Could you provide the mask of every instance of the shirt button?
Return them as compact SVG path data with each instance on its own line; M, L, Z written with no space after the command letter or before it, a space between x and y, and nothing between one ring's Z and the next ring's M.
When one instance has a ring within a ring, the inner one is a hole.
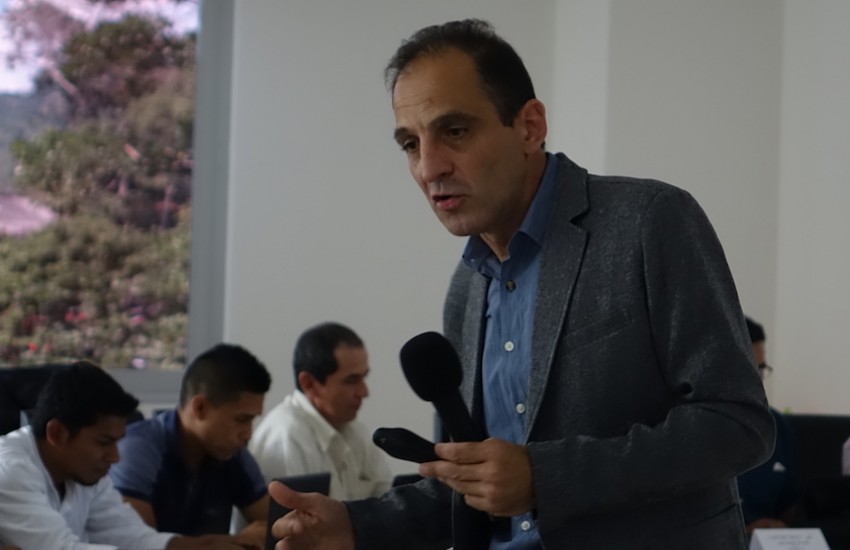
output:
M511 280L508 280L505 284L505 288L510 292L511 292L515 290L517 285L516 285L515 281Z
M520 526L523 531L527 531L531 529L531 522L525 520L521 522Z
M526 410L526 408L524 404L522 403L518 403L515 407L516 412L519 414L523 414Z
M507 341L504 345L504 349L509 352L513 351L515 347L514 343L511 341Z

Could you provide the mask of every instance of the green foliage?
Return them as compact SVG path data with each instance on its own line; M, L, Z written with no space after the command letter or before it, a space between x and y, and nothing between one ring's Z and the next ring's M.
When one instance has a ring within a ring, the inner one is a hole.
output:
M42 230L22 237L0 237L0 363L25 364L85 357L109 367L135 366L177 368L184 364L188 293L191 155L194 108L194 37L171 36L164 21L128 16L118 22L102 23L91 31L72 34L62 50L60 68L73 113L64 127L47 130L32 139L19 139L10 147L17 166L14 184L20 192L48 206L60 215L58 221Z
M154 92L163 80L168 79L171 74L194 67L194 39L173 37L166 33L167 23L161 20L154 21L135 15L129 15L117 22L103 22L90 32L80 32L73 35L65 46L59 69L65 77L79 91L80 111L85 116L94 116L109 110L124 108L133 100Z
M183 359L188 295L187 277L189 250L187 220L173 229L148 231L127 227L117 230L111 220L81 215L58 223L44 230L27 236L0 240L0 347L4 361L36 363L58 358L87 357L109 366L127 366L133 358L147 358L149 364L176 364Z
M73 129L52 129L30 141L18 140L13 142L11 150L17 162L19 175L15 182L21 187L32 191L34 197L62 215L75 215L89 211L116 210L118 201L117 196L133 169L132 162L123 152L121 141L109 130L96 124L85 123Z

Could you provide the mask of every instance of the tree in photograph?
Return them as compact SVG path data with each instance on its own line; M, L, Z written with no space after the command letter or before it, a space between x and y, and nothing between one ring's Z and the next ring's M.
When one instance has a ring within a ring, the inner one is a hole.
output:
M70 116L64 127L51 129L30 140L17 140L11 149L17 163L15 184L21 192L49 206L60 215L58 222L42 231L21 237L0 237L0 362L20 364L88 357L108 366L146 366L181 367L184 363L188 280L190 196L195 36L174 34L166 20L130 14L118 20L73 26L75 31L61 35L61 48L48 38L49 21L62 21L61 14L39 6L43 2L18 0L17 29L31 29L28 35L51 66L38 77L39 86L60 89L69 105ZM25 18L51 12L52 19L40 26ZM91 4L124 4L100 0Z

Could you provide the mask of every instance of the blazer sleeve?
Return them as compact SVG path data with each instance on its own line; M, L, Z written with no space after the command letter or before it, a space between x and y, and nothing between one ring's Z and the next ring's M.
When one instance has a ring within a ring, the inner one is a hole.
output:
M666 412L656 423L635 421L625 433L609 437L590 434L573 434L562 439L528 442L535 486L539 527L544 530L585 514L613 513L729 483L736 475L759 464L768 457L774 445L775 429L752 355L735 287L719 242L705 214L689 194L673 187L658 192L640 216L637 256L642 264L643 295L635 298L645 323L640 332L652 341L641 348L651 350L641 357L633 357L625 340L606 342L605 359L594 368L643 369L647 376L662 379ZM638 386L627 391L635 402L647 398ZM552 368L569 368L562 364Z
M361 550L440 550L452 546L451 513L451 490L434 479L424 479L415 484L396 487L379 498L372 498L345 503L355 530L355 550Z

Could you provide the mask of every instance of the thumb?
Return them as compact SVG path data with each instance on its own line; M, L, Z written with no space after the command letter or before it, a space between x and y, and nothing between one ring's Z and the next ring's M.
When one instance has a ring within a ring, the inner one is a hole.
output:
M308 511L313 500L310 494L306 493L302 493L295 491L279 481L272 481L268 487L268 491L271 498L281 505L288 509L297 510Z

